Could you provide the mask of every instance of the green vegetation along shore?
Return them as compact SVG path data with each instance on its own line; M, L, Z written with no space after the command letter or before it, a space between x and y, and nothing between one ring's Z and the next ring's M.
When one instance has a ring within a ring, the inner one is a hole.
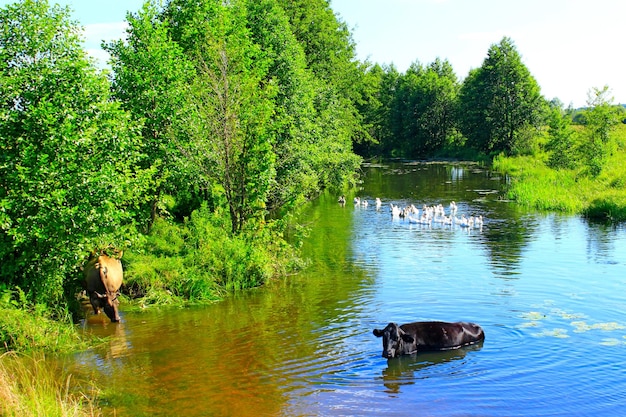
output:
M601 171L594 175L589 165L589 151L584 147L589 141L589 126L577 126L569 131L570 139L565 150L549 150L549 132L543 137L542 146L538 147L536 152L530 155L507 156L499 155L494 158L492 168L496 171L506 174L511 178L505 197L532 209L578 214L594 220L609 222L626 222L626 124L616 123L607 136ZM554 166L557 158L570 158L566 166ZM569 157L563 154L570 153Z

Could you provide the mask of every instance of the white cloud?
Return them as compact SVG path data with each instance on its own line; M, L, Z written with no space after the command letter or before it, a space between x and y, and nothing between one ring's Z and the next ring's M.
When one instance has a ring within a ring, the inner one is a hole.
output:
M96 60L96 65L100 68L104 68L108 67L107 63L110 58L109 54L101 48L102 41L106 43L116 40L126 38L126 29L128 26L128 22L112 22L108 23L99 23L89 24L85 26L84 34L85 40L84 45L86 53Z
M90 43L95 42L98 46L103 40L108 41L125 38L126 34L125 31L128 26L128 22L111 22L107 23L95 23L86 25L84 33L86 39L86 43Z

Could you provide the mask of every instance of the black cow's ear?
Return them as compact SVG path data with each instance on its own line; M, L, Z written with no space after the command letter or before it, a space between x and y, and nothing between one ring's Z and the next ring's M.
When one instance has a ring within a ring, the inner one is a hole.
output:
M381 337L383 335L383 331L378 329L374 329L373 332L373 334L377 337Z
M408 334L405 333L401 336L404 341L408 343L412 343L414 342L414 338Z

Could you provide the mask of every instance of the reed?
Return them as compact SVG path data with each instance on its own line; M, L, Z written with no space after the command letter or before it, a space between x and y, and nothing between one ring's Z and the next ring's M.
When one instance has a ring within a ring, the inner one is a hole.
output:
M78 416L98 416L102 413L97 407L93 399L97 393L93 383L85 384L78 381L62 369L51 364L42 353L26 356L11 352L0 355L0 415L8 417L31 417L48 416L55 417Z

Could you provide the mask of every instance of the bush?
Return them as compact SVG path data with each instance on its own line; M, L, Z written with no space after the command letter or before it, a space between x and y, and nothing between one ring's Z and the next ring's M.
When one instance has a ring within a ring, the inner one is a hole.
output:
M283 275L297 266L295 250L283 240L279 222L261 224L236 234L230 233L230 219L218 211L213 212L205 205L192 213L191 217L181 224L165 219L157 219L150 233L140 249L126 253L125 293L132 298L137 298L142 305L215 301L223 297L229 292L261 286L273 277Z
M70 352L85 348L88 344L81 337L71 322L71 317L66 316L64 320L58 320L58 314L53 318L47 307L41 304L33 306L27 302L24 292L19 289L11 290L5 288L0 293L0 344L5 350L24 351L30 351L45 350L51 352Z

